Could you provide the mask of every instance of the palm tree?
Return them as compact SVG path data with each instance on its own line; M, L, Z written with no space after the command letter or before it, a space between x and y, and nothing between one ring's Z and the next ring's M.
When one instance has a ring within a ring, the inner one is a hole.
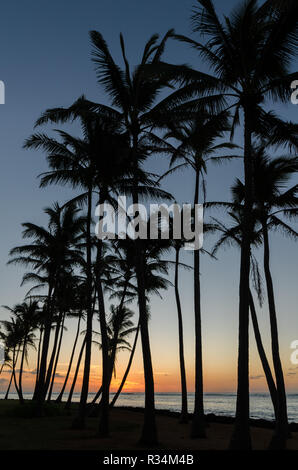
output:
M175 295L177 308L178 322L179 346L180 371L181 383L181 408L180 423L188 423L188 414L187 391L187 387L185 366L184 351L183 326L183 322L181 305L179 289L179 273L180 255L180 251L183 246L183 242L180 240L173 240L173 243L175 251L175 279L174 283L175 291Z
M23 330L23 335L21 347L22 351L21 356L18 387L19 388L20 398L21 403L24 403L22 388L22 380L24 364L25 359L27 359L28 351L28 346L34 346L34 342L35 338L34 332L37 328L40 316L40 312L39 308L38 301L30 301L29 303L25 302L15 305L12 309L6 306L4 307L18 319Z
M219 231L222 235L214 246L213 255L215 255L219 248L227 244L230 245L234 243L237 247L241 247L242 219L243 208L237 201L230 203L208 203L209 207L216 205L229 209L229 214L232 219L233 224L228 226L214 218L212 218L215 223L213 225L215 230ZM266 379L272 402L276 418L277 420L277 392L275 383L263 344L262 338L259 328L257 315L253 296L250 289L250 311L255 338L258 351ZM251 253L251 263L252 267L251 274L253 285L257 295L261 307L263 303L263 294L262 279L256 258ZM255 228L253 233L253 237L251 241L251 246L258 247L262 244L260 231L257 226L257 221L255 218Z
M167 79L150 79L144 73L144 67L149 64L158 63L165 47L166 41L173 31L169 31L158 44L158 35L152 36L146 44L141 61L132 71L127 59L123 36L119 35L124 65L123 70L116 64L102 35L98 32L92 30L91 39L94 47L93 54L98 80L110 97L114 108L106 107L100 112L116 113L125 130L129 134L131 157L134 170L134 178L132 195L134 204L138 203L140 192L153 196L160 195L156 188L144 188L140 179L140 166L152 150L163 146L160 140L152 130L162 115L160 104L154 104L161 89L167 85ZM145 283L143 273L145 268L144 256L138 239L135 244L137 254L135 258L138 289L138 299L145 382L145 405L144 422L140 441L144 444L157 444L157 434L155 418L154 391L154 382L146 308Z
M73 423L74 428L84 428L85 411L88 394L91 357L93 309L92 278L92 248L91 225L92 200L93 192L97 190L100 205L111 198L110 194L119 185L124 186L126 176L131 174L131 165L128 156L127 136L120 132L120 124L116 121L115 116L108 118L100 116L93 104L82 97L67 109L62 108L48 111L38 122L39 125L47 120L64 122L69 119L78 118L81 124L83 135L82 139L76 138L65 132L59 131L62 142L50 138L42 134L33 135L26 143L26 147L43 148L48 154L48 160L52 170L43 175L42 185L53 183L71 184L75 188L79 186L83 187L86 192L74 199L81 202L87 199L86 248L86 259L87 295L88 301L84 374L83 379L79 412ZM100 317L103 339L106 335L104 303L100 285L100 277L97 275L96 284L99 305L101 312ZM104 365L104 377L107 377L107 348L106 343L103 347ZM102 253L101 240L97 244L97 266L99 264Z
M170 131L166 134L165 138L171 138L178 142L178 146L171 151L172 155L170 165L171 168L178 160L183 161L175 167L170 169L164 176L178 169L189 167L194 171L195 177L194 200L193 211L199 202L201 188L205 199L206 184L205 181L205 175L207 171L207 165L209 161L219 163L224 160L228 160L237 156L222 156L214 155L216 152L227 149L235 149L237 146L231 143L216 143L217 139L223 136L225 132L229 130L229 117L227 113L221 113L217 115L210 115L201 111L188 122L177 124L169 122ZM203 396L203 372L202 349L201 316L200 262L200 250L194 249L194 299L195 321L195 402L191 432L191 437L205 437L204 411Z
M295 238L298 236L297 232L279 217L281 216L292 217L298 215L298 185L288 188L286 186L293 174L297 173L298 167L298 158L291 158L281 157L270 160L263 146L256 150L254 173L255 190L254 201L258 220L261 226L264 248L264 269L267 288L267 292L269 308L272 346L272 355L276 380L278 404L278 409L275 432L271 444L271 448L284 448L288 433L288 426L286 396L283 371L280 357L276 308L273 281L270 266L270 250L269 237L268 233L270 229L278 229ZM234 193L236 198L241 201L243 197L244 190L242 182L238 181L234 189Z
M55 336L51 359L54 363L51 375L48 373L47 381L51 383L48 395L48 401L50 401L54 384L55 376L62 344L63 334L66 329L64 326L66 315L71 313L71 310L76 300L78 285L78 276L76 276L71 272L66 272L61 275L56 288L55 305L57 312L57 316Z
M94 47L94 59L97 69L99 83L103 85L111 98L114 109L108 106L87 102L88 109L100 116L101 121L117 123L127 135L129 139L131 161L133 172L133 178L129 192L133 192L134 204L138 201L138 194L159 196L165 194L158 190L154 181L144 174L140 166L150 152L155 148L163 146L160 140L152 131L152 126L156 124L162 113L153 104L160 90L167 85L167 80L161 79L154 80L146 78L143 72L144 66L149 63L157 63L162 55L167 38L171 35L172 31L168 32L158 45L158 35L152 36L145 46L141 63L131 72L126 56L123 36L120 37L122 52L125 65L124 72L116 65L103 38L99 32L91 31L91 37ZM144 428L142 434L142 441L149 443L156 443L157 439L154 409L154 385L149 337L145 305L144 284L142 277L142 256L137 256L138 268L140 323L143 349L146 391ZM41 124L50 121L55 122L80 116L82 111L82 101L65 110L57 109L48 110L37 123ZM115 167L111 166L112 170L108 175L115 173ZM91 342L89 337L87 347L91 347ZM106 346L103 350L106 359ZM90 324L86 331L91 331ZM100 169L104 169L103 164Z
M125 338L136 330L131 319L135 313L129 309L125 306L120 304L119 306L110 305L110 318L107 325L109 348L110 374L110 384L112 379L113 373L116 377L116 364L117 352L125 350L131 351L130 345ZM95 404L97 400L100 396L102 392L102 385L92 400L92 404ZM100 349L102 346L100 343Z
M5 341L6 347L12 354L12 372L11 377L8 388L6 394L5 399L7 399L13 379L15 387L17 393L21 404L23 404L24 400L22 394L19 389L16 377L16 367L19 355L23 341L23 335L24 331L23 326L21 320L17 317L11 317L9 321L5 320L1 321L2 326L3 325L5 332L1 332L2 339L5 336Z
M65 269L69 269L76 264L80 264L81 254L80 250L75 248L80 237L82 226L85 219L77 216L78 210L71 205L63 209L56 203L53 208L49 208L44 211L49 215L49 221L47 229L28 222L23 224L24 229L23 234L23 238L31 238L34 240L29 244L13 248L9 254L14 257L7 264L16 264L31 265L36 272L25 274L23 281L34 280L39 282L44 273L48 284L48 290L45 313L43 341L37 386L34 398L41 404L45 399L49 382L48 378L51 373L53 364L52 358L47 368L47 359L52 325L54 313L54 305L55 291L58 285L59 279Z
M171 262L161 259L163 254L170 250L172 244L167 240L142 240L142 249L145 261L144 266L145 302L147 322L149 318L149 296L153 294L157 295L161 297L160 291L168 288L172 284L163 276L168 274L168 269ZM129 282L129 289L125 292L129 300L133 300L136 296L138 299L138 287L136 271L136 263L134 259L136 255L134 241L128 239L117 241L121 268L126 275L127 279L136 278L136 286ZM130 370L135 352L140 328L140 322L135 329L136 332L127 367L118 390L112 400L110 406L113 407L121 392L124 386ZM122 296L123 292L119 291L118 295ZM132 271L134 266L134 271Z
M239 298L239 339L238 362L238 383L235 427L230 446L234 449L249 449L251 445L249 426L249 370L248 366L249 336L248 320L249 315L250 235L253 225L250 214L253 202L253 172L252 141L253 135L272 137L272 143L279 144L286 141L293 128L292 123L284 123L272 112L265 111L262 106L266 98L284 101L289 100L291 82L297 77L298 73L289 73L290 65L297 49L296 37L297 25L297 2L290 0L283 2L276 0L268 0L259 6L256 0L245 1L228 17L221 21L215 10L212 0L197 0L198 5L194 10L192 18L193 30L207 39L204 43L176 34L178 40L185 42L198 51L203 60L208 63L214 74L194 70L187 66L177 66L169 64L157 64L152 71L153 76L172 78L174 82L180 81L184 86L169 98L167 105L170 113L177 100L181 102L194 98L185 105L184 109L197 109L207 104L211 111L213 106L234 110L231 138L242 115L243 119L245 196L244 234L242 238ZM296 136L292 141L298 142Z

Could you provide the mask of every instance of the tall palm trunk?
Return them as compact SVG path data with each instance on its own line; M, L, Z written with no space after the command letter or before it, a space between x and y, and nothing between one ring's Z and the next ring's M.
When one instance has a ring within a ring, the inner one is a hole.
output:
M250 293L250 309L255 338L259 355L265 375L272 402L274 409L276 419L277 417L277 392L275 384L267 358L263 345L258 323L255 306L251 292Z
M99 317L101 333L102 347L102 398L101 402L100 411L99 427L98 432L100 437L107 437L109 434L109 404L110 366L109 349L107 328L105 307L102 283L100 273L98 273L97 280L98 297L99 311ZM100 262L102 255L102 241L98 239L98 244L97 263L101 263Z
M140 325L138 324L132 349L130 355L130 356L126 370L123 377L120 385L118 389L111 402L110 407L114 406L124 386L128 376L133 360L136 348L139 333L140 327Z
M195 323L195 387L194 410L191 429L191 438L202 438L206 437L205 428L203 394L203 372L202 349L202 340L201 317L201 302L200 279L200 250L194 250L194 301ZM196 172L194 203L194 210L199 201L199 171Z
M69 409L71 404L72 398L74 391L78 375L83 354L86 344L86 335L85 337L81 347L78 358L77 363L73 380L70 390L69 394L65 407L67 409Z
M250 267L250 251L251 235L253 226L252 213L253 189L253 177L252 146L253 111L250 101L252 97L247 97L247 102L244 106L244 169L245 191L243 224L243 228L241 240L240 283L239 288L239 324L238 347L238 381L237 392L236 415L234 428L230 444L230 449L248 450L251 449L251 440L249 424L249 289Z
M60 335L59 342L56 355L55 362L52 375L51 383L49 391L47 400L50 401L51 399L54 383L55 379L56 371L60 354L62 342L63 335L64 331L65 313L63 315L62 322L60 330Z
M91 360L92 338L92 322L93 318L92 297L92 261L91 252L92 248L91 243L92 197L92 187L89 187L88 192L87 226L86 231L86 247L87 291L87 315L86 334L85 357L83 379L78 414L75 418L72 424L72 429L83 429L85 426L85 415L88 396Z
M80 312L79 320L77 325L77 329L75 339L72 350L69 364L67 372L63 386L56 400L57 403L61 403L63 396L68 380L71 369L74 356L76 348L80 330L81 314Z
M284 379L283 371L280 357L277 320L275 301L273 283L270 268L270 254L268 232L266 220L262 221L262 228L264 244L264 269L266 281L268 299L270 320L272 356L276 380L277 394L277 416L275 432L270 444L270 448L279 449L284 449L286 446L286 440L288 436L289 429L288 428L287 403Z
M180 247L176 247L175 272L175 279L174 283L175 285L175 293L177 309L178 319L179 346L180 369L181 383L181 396L182 400L181 405L181 410L180 423L187 423L188 419L187 387L185 367L184 350L183 327L183 323L181 306L179 290L179 261Z
M135 262L137 283L137 290L139 310L139 319L141 338L144 373L145 391L145 400L144 419L141 436L139 442L140 444L149 445L156 445L158 441L155 412L154 379L150 344L146 298L146 289L144 276L145 260L140 241L138 238L135 242L135 252L136 258ZM138 166L137 162L138 158L138 135L139 129L132 134L132 150L135 161L136 170L138 171ZM136 189L133 195L133 203L138 205L138 194ZM137 178L135 184L136 188L139 184Z

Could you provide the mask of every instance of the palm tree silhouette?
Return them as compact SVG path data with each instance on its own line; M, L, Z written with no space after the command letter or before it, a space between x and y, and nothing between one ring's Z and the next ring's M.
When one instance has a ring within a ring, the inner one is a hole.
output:
M122 181L124 175L129 173L129 169L126 136L118 133L119 124L111 119L102 119L92 108L92 104L82 97L68 109L61 109L48 111L45 117L39 120L38 125L47 120L63 122L71 118L79 118L82 129L83 139L76 138L63 131L58 132L62 141L62 143L43 134L35 134L24 144L28 148L42 148L48 153L47 157L52 171L44 174L41 182L42 186L54 183L70 184L75 188L79 186L83 187L86 192L74 199L81 202L87 199L86 246L86 257L87 295L88 301L84 373L82 387L79 414L73 422L73 428L83 428L85 424L85 411L87 400L91 358L93 305L92 284L92 248L91 225L92 201L93 191L99 187L100 204L110 198L109 192L115 187L116 182ZM103 307L103 302L99 300L102 311L101 317L103 336L105 336L105 313ZM99 239L98 244L98 262L101 255L101 244ZM101 299L100 286L100 278L97 279L98 294ZM106 359L106 346L103 346L103 355ZM105 359L104 366L106 376L107 363ZM103 166L101 158L106 158Z
M24 229L23 234L23 238L32 238L32 243L13 248L10 252L11 259L7 264L20 264L32 266L35 272L31 273L27 273L24 277L24 281L31 279L37 280L38 282L46 277L48 284L48 290L45 313L43 341L38 378L34 399L41 404L45 399L53 364L54 359L52 358L47 368L47 359L49 347L51 330L54 314L54 304L55 292L59 282L59 278L63 273L65 269L70 269L76 264L80 264L81 252L76 246L85 218L77 216L78 209L71 205L63 209L56 203L53 208L44 209L49 216L49 221L47 229L28 222L23 224Z
M150 153L155 149L162 147L161 140L152 130L162 118L162 108L161 104L154 105L159 93L168 83L167 79L156 79L148 78L144 73L144 68L147 64L158 63L164 50L167 39L173 32L169 31L159 43L157 34L151 37L145 46L141 62L131 71L126 55L124 40L120 34L120 41L124 65L124 71L116 64L102 35L95 30L90 33L93 46L93 59L96 65L98 80L110 97L114 108L105 107L98 110L104 114L117 115L130 139L130 151L131 159L134 170L134 177L132 195L134 204L138 203L140 192L144 195L158 196L162 194L157 189L153 182L150 188L142 186L141 165ZM146 307L145 282L143 274L145 268L144 257L140 244L136 240L135 247L137 254L135 258L138 289L138 299L145 382L145 405L144 422L140 442L144 444L157 444L157 434L155 418L154 391L154 382L148 326Z
M234 243L237 247L241 247L242 219L243 207L236 202L229 203L208 203L209 207L216 205L227 208L229 210L229 214L232 220L232 224L228 226L212 216L214 229L218 231L222 234L216 243L213 250L214 255L217 253L218 249L227 244L230 245ZM263 344L259 327L255 304L251 290L250 291L250 311L255 338L258 351L266 379L272 402L276 420L277 418L277 392L275 383ZM258 263L255 257L251 253L251 264L252 268L251 272L252 282L257 295L261 307L263 303L263 293L262 278L260 272ZM251 246L258 247L261 245L262 241L261 233L256 224L254 230L251 242Z
M278 144L284 141L290 125L282 123L275 114L264 110L262 105L266 98L284 101L289 99L291 82L297 77L297 73L289 73L290 63L296 51L295 33L298 4L293 1L281 2L269 1L259 6L255 0L242 3L236 11L222 22L216 13L212 0L198 0L198 4L193 13L192 19L194 32L199 32L206 40L205 44L183 36L175 37L188 44L199 52L204 61L209 63L214 75L194 70L189 67L161 64L154 69L158 77L171 77L177 82L180 78L185 87L177 92L181 101L188 99L192 96L201 96L190 107L199 106L203 99L210 106L215 103L209 97L215 93L221 95L216 106L223 106L234 110L232 131L240 123L241 111L243 119L245 199L244 223L245 229L242 237L239 300L239 340L238 363L238 383L235 427L230 446L233 449L249 449L251 445L249 426L249 371L248 367L249 333L248 323L249 316L250 236L253 226L251 215L253 200L253 171L252 140L253 136L273 136L274 142Z
M188 414L187 391L186 372L185 367L184 348L183 325L183 321L181 303L179 289L179 272L180 256L180 252L184 244L182 240L173 240L173 244L175 251L175 279L174 283L176 303L177 307L178 323L179 345L180 372L181 382L181 410L180 423L188 423Z
M274 289L270 266L270 248L268 231L271 229L278 229L287 235L296 238L298 233L280 217L292 217L298 215L298 184L286 189L286 185L292 176L298 169L298 158L291 158L281 157L270 160L263 145L256 150L254 170L254 201L257 218L261 226L264 248L264 268L267 290L269 308L272 346L272 355L276 380L278 404L276 428L271 444L271 448L285 448L285 444L288 433L288 426L286 396L283 371L280 357L276 308ZM239 180L234 188L235 197L240 201L244 199L244 186Z
M22 378L24 361L27 357L28 349L29 346L34 346L34 336L28 323L25 325L20 316L14 311L16 310L5 306L6 309L10 311L13 315L9 321L1 321L2 326L3 325L6 332L1 334L2 338L5 338L6 347L12 352L12 374L6 394L5 399L7 399L13 379L20 403L24 405L24 401L22 389ZM19 380L17 383L16 372L16 368L20 351L21 353L21 362L19 372ZM18 305L15 307L24 309L24 305Z
M171 138L178 142L178 146L171 151L172 155L170 163L170 170L163 175L166 176L174 171L189 167L194 171L195 177L195 181L193 209L199 204L200 192L202 188L204 200L206 191L205 178L205 174L207 170L208 161L221 163L224 160L228 160L238 156L223 156L213 155L218 151L237 148L237 146L229 142L220 143L216 143L217 139L224 136L224 133L229 130L229 118L228 114L224 112L217 115L210 115L201 111L188 122L177 124L169 122L170 131L165 136L166 139ZM203 396L203 372L202 349L201 314L200 264L200 250L195 249L193 265L194 269L194 299L195 321L195 401L191 432L191 437L205 437L204 411ZM178 160L183 162L174 167L173 166Z
M131 319L135 313L125 306L120 304L119 306L110 305L110 318L107 325L109 348L110 374L110 383L111 383L113 372L116 378L116 362L117 352L125 350L131 351L130 344L125 338L135 331L136 329ZM94 397L91 404L95 404L102 392L102 385ZM99 342L100 348L103 346Z

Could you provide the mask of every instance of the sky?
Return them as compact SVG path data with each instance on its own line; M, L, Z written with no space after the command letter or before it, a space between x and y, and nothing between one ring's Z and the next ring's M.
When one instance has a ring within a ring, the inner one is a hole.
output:
M194 0L153 0L149 1L131 0L97 0L31 1L21 2L12 0L1 5L0 32L0 78L5 84L6 103L0 106L0 154L1 162L0 185L1 240L0 249L0 304L11 306L23 300L29 286L20 287L23 271L20 267L6 266L9 249L21 243L21 223L28 221L40 224L47 223L42 210L56 201L63 203L74 194L71 190L57 186L39 190L38 175L47 169L45 157L41 152L24 150L23 143L32 133L35 121L46 108L60 106L68 106L83 93L91 100L108 104L107 97L96 81L88 31L95 29L102 33L109 46L116 61L120 61L119 32L124 34L130 64L138 63L144 44L153 33L163 34L172 27L180 34L191 35L190 16ZM239 254L234 247L221 252L216 261L203 256L201 275L202 287L202 315L205 391L210 392L232 392L236 390L236 377L238 309ZM272 246L272 271L275 284L280 338L280 346L288 392L298 392L298 373L290 360L290 343L298 338L298 292L297 288L298 252L296 244L275 233L270 239ZM179 391L179 377L177 317L173 288L163 294L163 299L151 298L150 331L156 390L160 392ZM192 273L181 272L181 293L185 333L185 347L188 387L192 392L194 383L194 333ZM229 200L229 189L235 178L243 175L240 161L208 169L207 200ZM193 197L193 175L187 171L167 178L163 188L174 194L176 201L189 202ZM164 59L173 63L187 63L200 70L207 71L207 65L192 51L184 45L169 40ZM266 385L251 333L250 377L252 391L265 391ZM57 391L67 367L76 325L74 320L68 320L65 343L58 366ZM139 345L125 391L143 391L142 355ZM266 303L262 310L258 309L260 325L266 349L270 358L268 311ZM100 386L100 353L94 345L91 384L91 391ZM298 107L290 103L273 108L286 119L297 120ZM159 155L150 161L150 170L161 174L169 167L167 158ZM34 376L35 354L31 353L25 376L25 389L30 390ZM112 391L117 387L129 355L123 352L117 359L117 377L112 384ZM214 4L220 13L228 13L237 0L215 0ZM4 391L8 374L1 376L0 389ZM9 317L2 307L0 313L2 320ZM191 256L186 254L183 259L191 264ZM237 143L241 144L241 135L237 132ZM72 132L78 133L79 129L74 125ZM224 215L217 212L216 216L220 219ZM51 125L44 130L51 132ZM100 329L96 321L95 329Z

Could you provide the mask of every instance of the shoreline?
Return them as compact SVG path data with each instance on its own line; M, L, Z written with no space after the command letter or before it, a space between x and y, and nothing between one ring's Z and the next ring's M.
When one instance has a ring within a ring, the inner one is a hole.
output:
M230 416L226 415L217 415L214 413L206 413L205 418L207 423L232 424L235 422L235 417ZM254 427L268 429L274 429L275 425L275 421L268 420L260 418L250 418L249 421L251 427ZM180 414L179 412L169 410L165 409L155 409L156 415L177 418L179 418ZM125 410L142 413L144 409L143 407L123 406L118 406L114 408ZM289 427L292 432L298 432L298 423L292 422L289 423ZM189 420L191 420L192 414L188 412Z
M207 423L229 424L232 425L235 421L235 417L227 415L218 415L214 413L205 413L205 419ZM267 429L274 429L275 425L275 421L261 418L250 418L249 421L250 426L253 427ZM172 418L179 418L181 412L165 409L156 409L155 412L156 416L162 416ZM139 413L144 413L144 407L130 406L126 406L122 405L120 406L116 406L110 411L117 410L121 410L134 412ZM298 423L294 422L289 423L289 428L291 432L298 432ZM188 413L189 421L191 421L192 413ZM18 399L13 399L7 400L18 402ZM0 403L5 401L4 399L0 398ZM59 405L63 405L67 402L63 401ZM49 403L55 404L55 400L53 400ZM79 402L75 402L71 405L77 405ZM90 402L87 406L90 406ZM32 400L28 400L29 402Z

